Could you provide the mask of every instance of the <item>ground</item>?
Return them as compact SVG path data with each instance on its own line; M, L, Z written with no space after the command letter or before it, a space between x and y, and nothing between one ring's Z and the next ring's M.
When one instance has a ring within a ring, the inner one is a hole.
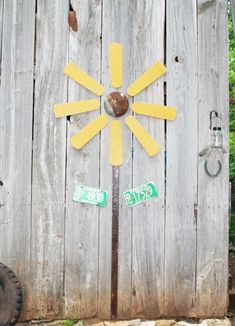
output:
M79 321L74 323L70 320L50 321L33 321L26 323L18 323L17 326L37 326L35 325L42 326L81 326L189 326L193 325L208 326L235 326L235 315L231 314L230 321L228 318L222 319L216 319L200 320L196 321L196 319L186 320L188 321L182 321L168 320L144 321L137 320L123 321L109 322L111 321L94 321L90 320L85 322Z

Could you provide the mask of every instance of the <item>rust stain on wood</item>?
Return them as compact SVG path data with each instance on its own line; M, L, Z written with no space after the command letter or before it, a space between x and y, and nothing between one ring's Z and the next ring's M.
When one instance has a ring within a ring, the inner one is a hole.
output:
M78 30L78 24L77 20L76 13L73 9L71 11L71 7L68 14L68 21L69 25L74 32L77 32Z

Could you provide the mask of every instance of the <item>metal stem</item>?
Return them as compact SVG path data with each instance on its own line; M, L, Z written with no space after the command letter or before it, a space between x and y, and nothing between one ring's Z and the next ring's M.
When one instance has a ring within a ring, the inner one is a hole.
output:
M118 286L118 253L119 231L119 174L120 170L118 166L114 166L112 169L112 260L111 283L111 318L115 319L117 316L117 304L118 296L117 298Z

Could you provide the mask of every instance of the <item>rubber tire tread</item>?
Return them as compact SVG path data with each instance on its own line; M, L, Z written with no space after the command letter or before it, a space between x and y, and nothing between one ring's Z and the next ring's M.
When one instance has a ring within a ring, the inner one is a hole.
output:
M20 284L17 278L13 272L4 264L0 263L0 290L2 294L2 298L0 298L0 326L10 326L15 324L19 316L22 304L22 289Z

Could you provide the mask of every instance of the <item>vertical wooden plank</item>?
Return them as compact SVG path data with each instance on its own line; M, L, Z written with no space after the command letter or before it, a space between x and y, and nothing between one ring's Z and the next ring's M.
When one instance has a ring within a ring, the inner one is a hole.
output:
M224 145L227 153L222 153L219 151L214 151L207 157L200 158L198 168L199 183L198 186L198 205L197 244L197 316L224 316L227 310L228 294L227 296L228 274L228 204L229 196L228 155L228 121L229 117L228 84L228 67L227 0L213 1L207 7L205 1L200 0L198 3L198 77L199 119L198 128L199 152L208 146L210 141L209 118L209 111L215 110L222 115L224 130L223 129ZM220 160L222 164L222 170L220 175L216 178L211 178L205 173L204 164L206 159L208 159L208 166L212 174L218 170L217 160Z
M172 316L191 316L195 303L195 280L196 258L196 223L195 210L197 203L197 162L198 158L197 143L197 20L196 1L192 0L186 1L178 0L176 1L167 1L167 67L168 71L167 80L167 104L177 107L177 117L175 121L167 123L167 148L166 171L166 205L165 246L165 315Z
M57 2L43 0L37 2L37 23L35 101L34 116L33 163L32 221L31 252L31 276L33 280L33 286L31 291L32 299L32 313L34 318L53 317L58 317L62 315L63 299L63 272L64 250L64 217L65 181L66 135L66 119L56 119L52 109L54 104L66 101L67 95L67 82L63 74L63 68L67 61L68 17L68 1L64 0Z
M66 222L65 275L65 315L70 317L89 318L97 316L98 272L98 259L99 207L81 203L76 203L72 201L75 185L78 184L99 188L99 134L79 151L71 147L69 138L88 123L99 115L99 111L97 111L71 117L68 126L67 172L67 198L66 202L67 212ZM101 44L100 40L101 28L101 2L92 0L84 2L85 1L72 1L73 7L77 14L78 24L79 28L77 33L70 31L69 54L69 60L77 64L99 82L100 78ZM69 101L75 101L93 98L98 98L93 94L73 81L69 80Z
M4 1L1 1L0 4L0 66L1 68L2 54L2 40L3 26L3 22L4 6Z
M133 8L134 6L132 1L121 2L121 1L110 1L104 0L103 5L102 46L102 64L103 70L102 81L107 94L113 91L118 91L126 94L127 88L132 81L133 53L133 38L134 28L133 21L134 17ZM119 185L119 244L118 253L119 257L118 268L118 318L129 318L131 314L131 216L131 211L124 202L122 193L127 189L132 188L132 137L126 126L124 121L127 115L131 112L129 107L128 113L122 117L118 118L122 122L123 148L123 164L120 168ZM110 288L107 284L107 280L110 280L110 275L111 271L110 267L111 259L110 251L111 247L111 206L106 210L101 212L101 228L100 239L101 243L100 262L100 314L110 319ZM108 56L109 44L113 42L117 42L122 44L123 50L123 86L116 90L111 85L109 70ZM102 184L105 188L109 187L110 196L109 200L112 201L111 192L111 173L112 169L109 165L108 159L109 155L108 151L109 145L109 130L105 130L102 136L101 150L102 152L101 175ZM105 232L106 234L105 238L102 237ZM110 241L107 243L107 236ZM102 264L105 260L105 265Z
M30 260L30 224L31 214L30 210L31 200L31 170L32 148L32 123L33 101L33 81L34 37L35 1L19 1L1 1L1 11L4 6L3 28L1 33L2 39L1 73L0 134L0 261L8 265L18 276L22 284L24 292L24 304L22 317L27 319L30 314L31 306L29 300L29 295L31 279Z
M109 128L107 128L102 131L100 139L100 187L108 191L109 195L109 198L106 209L100 209L99 231L99 280L98 297L98 317L104 319L111 319L111 251L112 245L111 241L112 235L112 167L109 163L109 155L108 151L109 147ZM110 83L108 65L108 46L109 42L105 39L104 34L107 38L109 34L104 30L107 28L112 29L113 24L107 24L106 20L112 19L106 13L106 9L109 4L107 0L102 0L102 44L101 81L106 90L101 102L101 112L105 114L104 107L105 96L110 92Z
M164 140L164 121L143 116L136 115L138 120L156 140L161 145L161 151L157 156L150 158L134 137L133 158L133 187L151 181L155 183L159 192L159 198L151 200L133 208L133 213L132 268L132 313L133 317L153 318L163 314L164 274L164 195L164 151L165 147ZM141 1L139 0L135 2L135 17L134 52L133 57L134 63L135 79L139 76L157 60L164 62L164 34L165 4L165 0L155 1L151 0ZM163 83L163 77L135 97L133 101L143 101L143 102L164 104Z

